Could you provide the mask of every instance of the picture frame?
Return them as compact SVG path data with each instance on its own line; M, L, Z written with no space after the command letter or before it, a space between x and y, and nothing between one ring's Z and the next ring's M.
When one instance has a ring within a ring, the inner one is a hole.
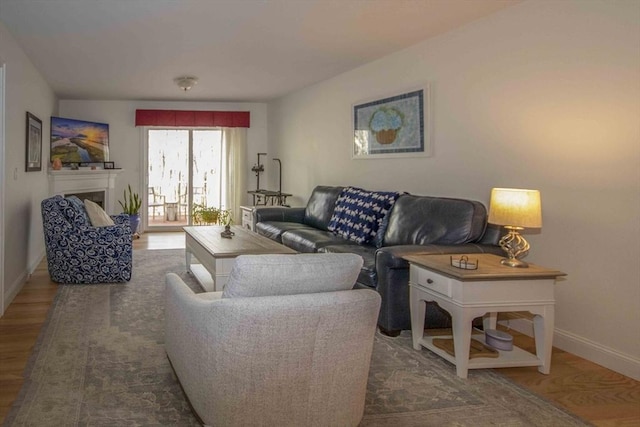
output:
M366 159L427 156L431 155L429 109L430 90L428 84L419 89L358 104L353 106L353 134L352 159Z
M106 169L115 169L115 163L111 161L108 161L103 163L103 168Z
M26 112L26 153L25 168L26 172L37 171L41 171L42 167L42 121L30 112Z

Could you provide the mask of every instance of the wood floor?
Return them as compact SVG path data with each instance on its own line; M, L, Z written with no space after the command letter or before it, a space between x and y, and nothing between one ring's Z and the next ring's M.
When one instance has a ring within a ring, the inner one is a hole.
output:
M640 382L636 381L566 352L554 348L550 375L542 375L534 368L509 368L497 370L502 374L510 378L516 383L549 400L597 426L640 426ZM23 372L30 354L57 290L57 286L49 280L46 265L43 261L0 319L0 423L4 420L23 383ZM134 242L134 250L184 248L184 233L147 233ZM535 348L532 338L511 331L516 344L531 351Z

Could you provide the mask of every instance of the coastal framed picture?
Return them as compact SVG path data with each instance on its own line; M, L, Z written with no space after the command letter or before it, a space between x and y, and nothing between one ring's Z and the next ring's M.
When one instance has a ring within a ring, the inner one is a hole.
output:
M35 171L41 171L42 165L42 121L29 112L26 112L26 159L25 170L26 172Z
M352 151L352 159L359 159L428 156L431 152L428 121L429 112L429 85L420 89L359 104L353 106L353 127L354 137Z

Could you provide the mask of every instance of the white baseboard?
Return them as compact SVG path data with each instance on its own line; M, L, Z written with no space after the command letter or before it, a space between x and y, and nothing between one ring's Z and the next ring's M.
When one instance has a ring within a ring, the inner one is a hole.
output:
M610 348L567 331L561 330L556 328L554 331L553 343L554 347L561 349L607 368L638 381L640 381L640 360L631 356ZM533 336L533 324L530 319L522 318L499 321L499 323L526 335Z
M2 313L5 313L10 304L11 304L19 292L21 291L25 284L29 279L31 275L46 256L44 249L41 254L36 258L36 260L27 267L27 271L23 272L14 282L9 285L5 292L4 305Z
M46 257L46 253L44 249L43 249L39 255L35 260L35 261L31 263L28 267L28 274L31 275L45 258Z
M3 309L3 313L6 313L6 311L9 306L20 291L24 285L28 276L27 272L23 272L13 283L11 283L5 291L4 305Z

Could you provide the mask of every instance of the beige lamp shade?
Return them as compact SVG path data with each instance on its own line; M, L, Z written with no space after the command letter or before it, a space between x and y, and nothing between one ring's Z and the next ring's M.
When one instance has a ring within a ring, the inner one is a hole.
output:
M537 190L498 188L493 188L491 194L489 215L488 222L492 224L528 228L542 228L541 205L540 192Z

